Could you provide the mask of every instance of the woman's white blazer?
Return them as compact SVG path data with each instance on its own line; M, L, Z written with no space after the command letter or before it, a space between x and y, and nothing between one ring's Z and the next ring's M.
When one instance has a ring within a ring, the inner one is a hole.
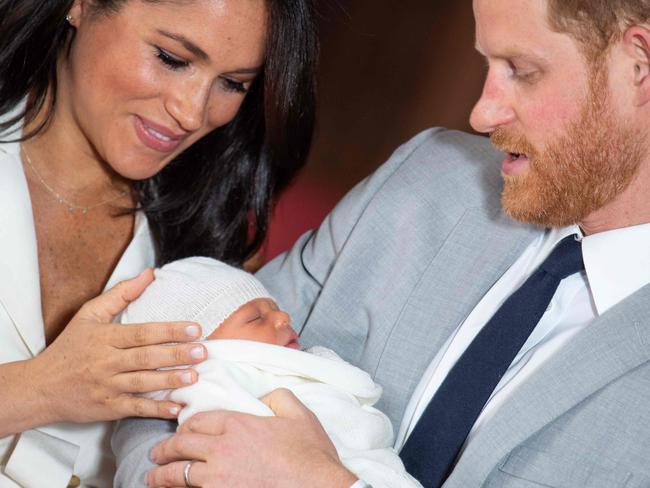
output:
M0 144L0 363L24 360L37 356L45 347L36 239L30 198L17 143ZM30 488L66 488L74 474L84 487L111 487L114 468L113 457L109 445L112 423L105 422L90 424L54 424L0 439L0 488L20 486ZM120 260L107 284L107 289L119 281L135 276L145 268L154 264L154 252L147 222L143 215L137 215L133 239ZM77 367L72 359L69 368ZM59 205L53 198L52 205Z

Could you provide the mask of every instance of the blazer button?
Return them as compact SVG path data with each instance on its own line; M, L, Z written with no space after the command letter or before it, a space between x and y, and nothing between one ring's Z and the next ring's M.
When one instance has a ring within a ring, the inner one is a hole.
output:
M80 486L81 485L81 481L79 477L76 475L72 475L69 482L67 486L67 488L76 488Z

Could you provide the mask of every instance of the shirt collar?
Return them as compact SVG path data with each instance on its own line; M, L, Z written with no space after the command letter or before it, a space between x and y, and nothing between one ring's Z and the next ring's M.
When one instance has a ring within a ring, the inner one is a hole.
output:
M641 225L607 231L584 237L582 241L583 257L588 280L595 306L599 316L650 282L650 223Z

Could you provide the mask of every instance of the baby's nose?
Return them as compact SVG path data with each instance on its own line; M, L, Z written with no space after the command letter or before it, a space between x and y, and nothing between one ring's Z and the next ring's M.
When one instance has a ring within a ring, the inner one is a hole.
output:
M279 329L280 328L285 328L290 327L290 316L284 311L279 310L274 312L274 316L273 321L275 327Z

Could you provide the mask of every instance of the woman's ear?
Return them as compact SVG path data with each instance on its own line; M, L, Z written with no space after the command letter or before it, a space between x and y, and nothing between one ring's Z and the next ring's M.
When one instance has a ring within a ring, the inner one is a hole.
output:
M624 48L627 54L631 58L634 68L634 85L637 92L636 97L637 105L642 106L650 101L650 27L643 25L635 25L628 28L624 33L623 42Z
M80 23L82 19L86 13L87 9L87 0L75 0L67 15L67 21L74 27L79 27Z

